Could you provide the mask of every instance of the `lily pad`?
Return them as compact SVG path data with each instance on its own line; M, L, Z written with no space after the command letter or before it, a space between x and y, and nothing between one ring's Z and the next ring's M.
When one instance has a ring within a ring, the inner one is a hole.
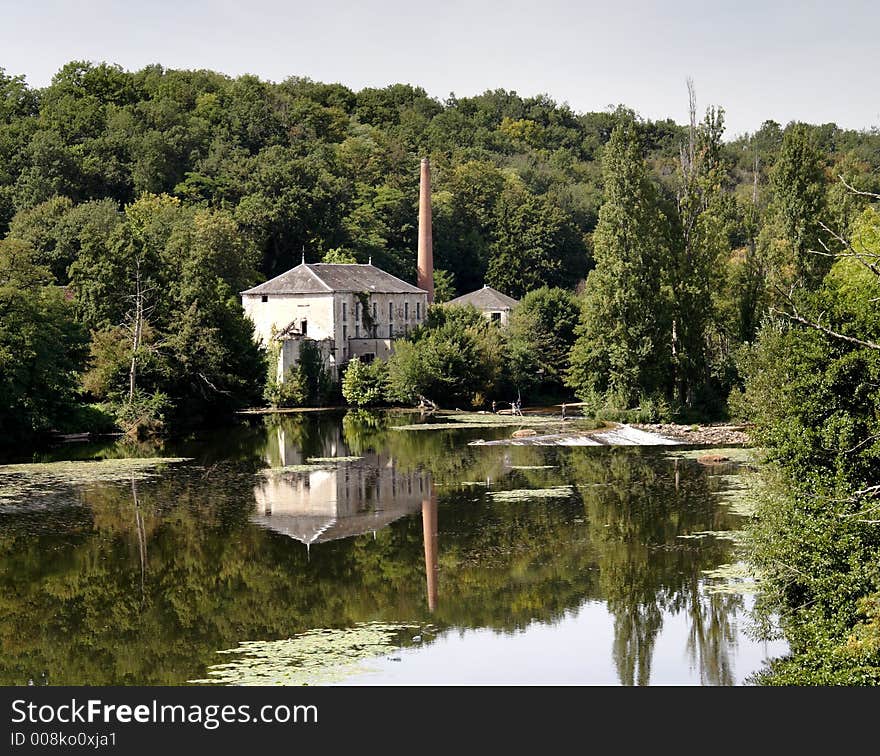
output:
M256 685L304 685L325 684L342 680L354 674L371 671L362 663L369 659L376 659L399 648L399 639L421 626L406 624L361 623L349 628L311 630L287 639L268 641L248 641L240 643L237 648L217 652L237 657L233 661L209 666L206 678L190 680L193 684Z
M306 459L306 464L322 464L352 462L363 459L363 456L340 456L336 457L310 457Z
M164 465L190 461L192 458L121 458L116 459L4 465L0 466L0 505L21 504L33 498L69 491L73 487L99 483L128 482L132 480L144 480L155 476L159 468Z
M570 485L562 485L540 489L519 489L496 491L490 492L489 495L493 501L500 502L506 502L525 501L538 498L566 498L570 496L574 493L574 488Z
M744 562L736 562L722 565L712 570L704 570L703 574L709 582L705 585L705 591L710 594L716 593L735 594L747 594L756 593L759 589L759 577L754 574Z

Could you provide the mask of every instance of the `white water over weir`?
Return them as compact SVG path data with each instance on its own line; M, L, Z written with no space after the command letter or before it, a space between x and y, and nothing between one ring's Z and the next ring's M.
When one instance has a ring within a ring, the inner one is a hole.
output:
M635 428L626 423L613 428L601 431L581 432L530 436L489 441L478 440L470 442L469 445L565 446L655 446L678 445L682 442L665 436Z

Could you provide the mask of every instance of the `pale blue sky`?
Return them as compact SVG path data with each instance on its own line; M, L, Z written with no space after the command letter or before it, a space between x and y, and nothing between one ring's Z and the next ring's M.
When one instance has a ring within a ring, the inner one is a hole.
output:
M276 82L295 74L357 88L403 82L419 85L436 97L473 95L491 88L512 89L525 96L545 93L579 111L598 110L622 102L649 118L671 117L683 123L687 116L686 77L695 79L699 110L716 103L727 110L728 137L758 128L763 120L833 122L848 128L880 128L880 101L876 79L880 65L880 0L741 0L737 2L618 0L503 0L448 0L444 2L248 0L0 0L0 65L10 74L24 74L32 86L45 86L63 63L73 59L115 62L130 70L155 62L171 68L209 68L232 75L251 73Z

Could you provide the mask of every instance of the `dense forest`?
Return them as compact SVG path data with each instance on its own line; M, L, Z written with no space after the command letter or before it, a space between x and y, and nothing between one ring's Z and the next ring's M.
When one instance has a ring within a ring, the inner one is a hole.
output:
M723 414L727 394L742 382L736 351L753 340L764 315L793 287L816 284L831 261L816 255L823 223L843 236L869 198L846 190L838 177L862 192L879 188L880 133L767 121L757 132L724 142L723 110L710 107L700 121L691 90L691 124L643 120L627 108L580 114L543 96L527 98L502 90L440 102L410 84L360 90L293 77L278 84L206 71L166 70L157 65L133 73L109 64L71 62L43 89L30 89L21 76L0 72L0 365L0 429L7 440L50 428L75 430L105 422L94 406L114 407L109 423L199 423L221 411L261 401L265 371L236 301L237 291L306 259L368 260L405 279L414 280L418 159L427 154L434 165L434 228L438 291L447 298L487 283L515 297L547 286L552 302L527 309L499 358L497 344L469 344L472 350L503 361L456 385L455 400L487 401L493 394L574 392L598 411L645 405L664 413ZM390 399L403 400L432 385L414 385L403 365ZM560 337L554 323L570 320L571 301L560 290L576 293L581 323ZM543 359L541 345L555 337L551 356Z
M470 312L435 309L386 366L354 364L341 389L354 405L411 400L421 395L478 405L496 398L577 395L594 414L689 419L734 415L754 423L754 436L767 455L764 493L751 548L764 578L763 606L779 616L794 653L771 668L763 682L880 682L880 531L877 510L880 434L880 131L766 121L756 132L725 139L723 108L699 109L689 87L690 122L648 121L626 108L581 114L544 96L526 97L502 90L440 102L410 84L360 90L293 77L280 83L152 66L133 73L112 65L71 62L43 89L30 89L21 76L0 71L0 437L6 444L50 430L186 427L263 400L267 357L254 345L236 293L305 259L372 261L404 279L415 279L418 160L428 155L434 170L434 242L437 290L444 300L487 283L523 301L505 334ZM295 401L321 401L331 386L304 374Z

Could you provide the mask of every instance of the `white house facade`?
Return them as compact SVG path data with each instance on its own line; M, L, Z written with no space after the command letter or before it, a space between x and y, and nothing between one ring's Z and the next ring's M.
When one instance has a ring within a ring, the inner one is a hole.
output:
M405 336L425 319L429 293L370 264L308 264L304 263L266 282L241 293L243 308L254 324L256 338L267 346L274 339L280 342L278 376L281 381L288 368L297 363L303 339L315 341L334 379L340 377L340 369L355 355L367 361L375 359L386 360L392 352L394 340Z

